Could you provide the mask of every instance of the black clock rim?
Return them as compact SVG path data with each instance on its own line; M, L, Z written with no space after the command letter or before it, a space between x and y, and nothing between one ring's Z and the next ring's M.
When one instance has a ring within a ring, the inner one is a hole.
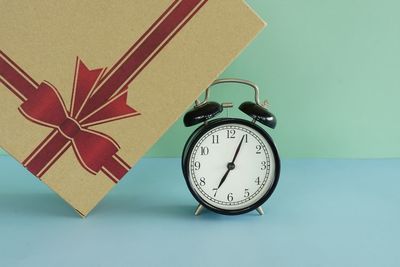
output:
M238 215L250 212L258 208L266 202L274 192L279 180L280 175L281 163L277 149L273 140L269 134L261 127L250 121L238 118L221 118L210 121L202 125L195 130L188 139L184 147L182 155L182 169L186 184L193 197L202 205L206 208L217 213L225 215ZM276 163L274 181L271 187L264 196L263 196L256 202L248 207L235 210L227 210L216 207L203 200L191 186L189 179L189 168L190 158L189 156L192 152L197 141L206 133L210 130L221 125L230 123L231 124L233 123L245 125L259 132L266 140L270 146Z

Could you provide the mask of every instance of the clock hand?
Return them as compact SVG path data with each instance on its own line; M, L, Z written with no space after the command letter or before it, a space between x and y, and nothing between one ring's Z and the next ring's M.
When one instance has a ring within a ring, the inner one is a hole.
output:
M228 163L227 167L228 169L222 178L217 188L218 189L220 188L225 181L230 171L234 169L235 168L235 164L234 163L237 157L243 142L245 136L243 134L243 136L235 152L234 158L233 158L232 162Z
M241 140L236 150L234 157L232 161L232 163L234 163L237 157L243 142L245 135L243 135Z
M231 169L228 168L228 169L222 178L217 188L217 191L219 189L226 179L228 175L231 170Z

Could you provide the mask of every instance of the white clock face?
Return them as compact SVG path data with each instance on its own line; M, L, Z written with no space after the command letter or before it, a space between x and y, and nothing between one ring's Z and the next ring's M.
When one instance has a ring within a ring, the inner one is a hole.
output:
M191 188L196 192L198 196L213 207L225 210L240 210L248 207L254 204L264 196L271 188L274 182L275 177L276 163L272 149L266 139L259 132L252 128L242 124L236 123L228 123L213 128L207 132L198 140L189 156L189 180Z

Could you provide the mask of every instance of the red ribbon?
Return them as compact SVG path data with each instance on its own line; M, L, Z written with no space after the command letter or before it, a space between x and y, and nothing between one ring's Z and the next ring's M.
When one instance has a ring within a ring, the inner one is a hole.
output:
M100 78L104 70L90 70L79 60L77 60L76 70L71 107L71 112L67 111L63 101L56 88L47 82L42 82L35 91L20 107L19 109L26 118L38 124L52 128L56 131L57 138L61 140L61 146L72 145L75 153L81 165L91 173L96 174L105 166L114 160L113 157L118 152L119 148L118 144L110 137L102 133L97 132L88 128L90 126L104 123L110 121L134 116L140 114L126 104L127 96L127 89L123 90L123 93L105 102L100 109L90 115L81 112L84 107L89 101L94 89ZM27 168L34 171L40 177L45 166L36 162L46 163L51 161L48 154L41 153L28 157L24 163ZM38 150L42 149L46 145L41 145Z
M24 166L36 176L41 177L71 145L80 164L88 171L94 174L102 171L111 179L116 182L122 178L131 167L117 155L119 146L109 135L92 130L90 126L139 115L137 111L126 104L127 98L127 87L132 81L163 48L201 8L208 0L175 0L160 17L111 69L106 74L105 69L90 70L77 58L71 104L69 111L68 111L61 96L56 87L45 81L39 84L35 81L4 53L0 50L0 81L23 101L19 109L24 117L35 123L54 129L23 162Z

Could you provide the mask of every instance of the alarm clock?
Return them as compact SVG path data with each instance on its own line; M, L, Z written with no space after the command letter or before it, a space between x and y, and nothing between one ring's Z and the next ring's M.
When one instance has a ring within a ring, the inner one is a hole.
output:
M270 197L277 185L280 172L280 158L276 147L272 139L262 126L274 129L276 125L276 117L259 102L259 87L250 81L238 79L221 79L216 81L206 90L204 101L200 102L196 100L194 107L184 115L184 126L189 127L201 124L191 135L184 146L182 157L182 171L189 190L199 204L194 214L198 216L204 207L218 213L228 215L237 215L256 210L261 216L263 212L261 205ZM246 101L239 106L239 110L249 116L249 120L238 118L216 118L224 109L233 107L232 103L220 103L209 101L210 87L223 83L232 83L245 85L254 89L255 95L255 102Z

